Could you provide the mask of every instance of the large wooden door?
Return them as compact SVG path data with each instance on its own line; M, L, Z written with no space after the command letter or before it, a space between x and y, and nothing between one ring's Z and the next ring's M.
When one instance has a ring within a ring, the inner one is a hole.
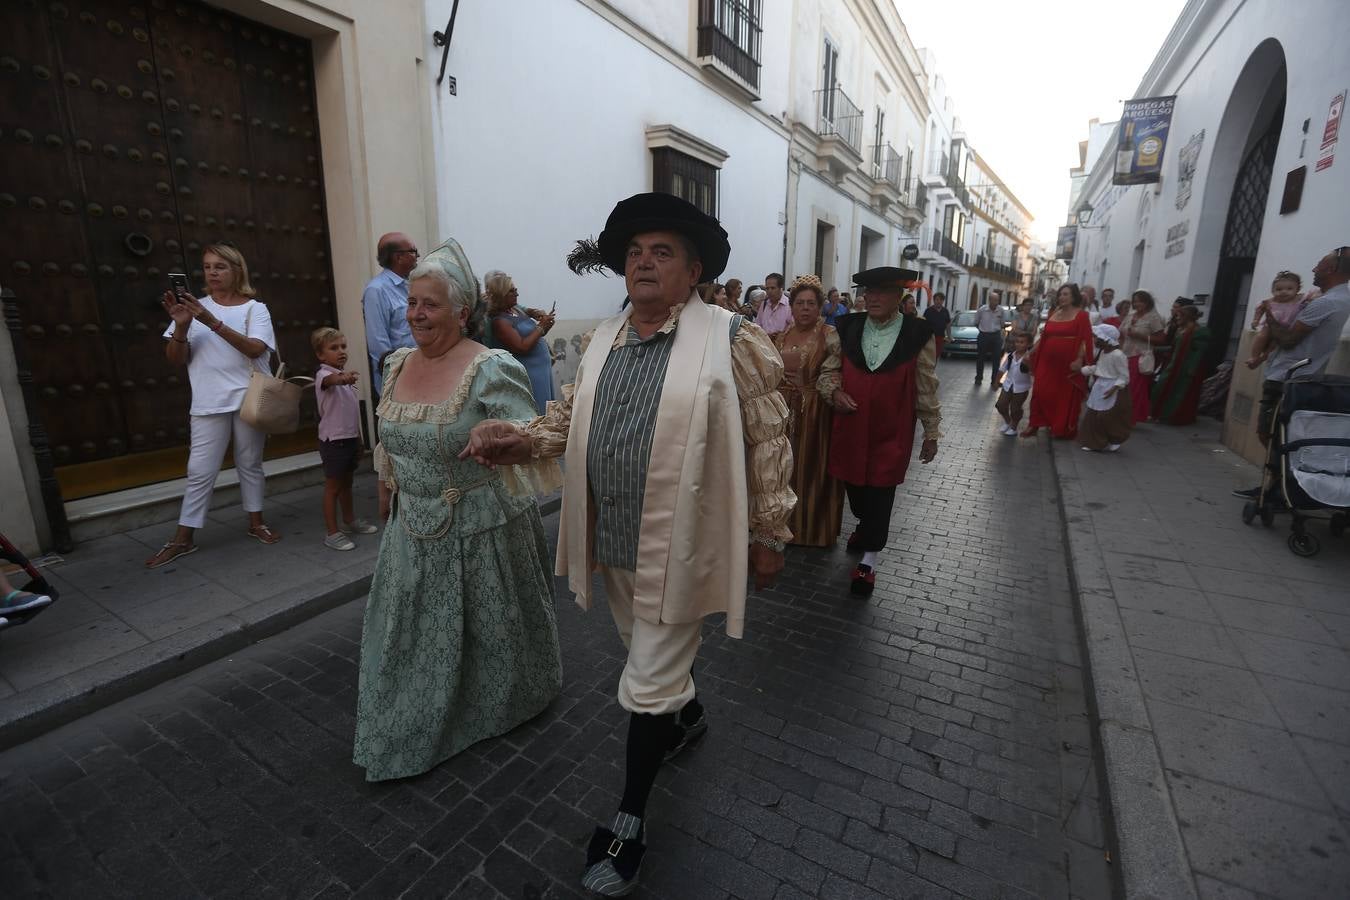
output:
M199 292L201 247L216 241L230 241L245 254L258 295L270 308L282 354L294 373L315 368L307 334L335 319L309 42L192 2L105 0L53 2L10 0L0 5L0 191L0 280L18 296L39 407L32 412L46 425L66 500L183 475L190 395L185 372L167 364L161 334L168 322L159 304L169 271L182 270ZM314 411L307 401L301 433L269 442L269 456L313 447Z

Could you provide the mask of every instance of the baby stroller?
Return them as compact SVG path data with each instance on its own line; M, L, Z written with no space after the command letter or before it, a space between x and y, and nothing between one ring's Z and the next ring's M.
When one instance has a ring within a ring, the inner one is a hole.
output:
M1298 556L1311 557L1320 551L1320 541L1307 531L1308 512L1330 512L1329 529L1333 537L1343 535L1350 517L1350 377L1330 375L1311 380L1287 381L1275 415L1275 426L1267 452L1266 469L1271 473L1257 497L1243 506L1243 522L1249 524L1259 516L1263 524L1270 527L1277 513L1290 513L1293 520L1287 546ZM1306 362L1291 368L1291 376Z
M58 593L55 588L38 570L4 535L0 533L0 561L20 567L20 573L6 573L13 585L21 590L50 598L49 602L30 605L25 608L14 611L0 610L0 631L27 622L57 599Z

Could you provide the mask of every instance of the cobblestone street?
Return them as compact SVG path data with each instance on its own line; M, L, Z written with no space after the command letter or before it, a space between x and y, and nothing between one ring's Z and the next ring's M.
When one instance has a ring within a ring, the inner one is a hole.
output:
M1004 437L995 430L992 391L974 386L972 363L941 362L945 441L934 465L913 465L897 505L875 595L863 603L847 594L852 559L842 551L791 551L778 587L750 598L744 641L730 640L710 621L694 673L712 725L706 741L662 772L649 809L648 854L637 896L668 898L1003 898L1108 897L1113 891L1074 610L1069 593L1056 491L1045 443ZM613 696L624 653L603 606L583 615L559 583L558 614L565 674L564 694L533 723L463 753L423 778L370 786L350 760L362 603L350 603L274 638L0 755L0 897L505 897L514 899L576 896L585 844L595 823L611 817L622 785L624 716Z

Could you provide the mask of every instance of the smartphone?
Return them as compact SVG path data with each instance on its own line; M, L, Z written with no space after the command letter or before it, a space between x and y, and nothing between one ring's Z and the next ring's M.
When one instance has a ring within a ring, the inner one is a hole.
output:
M180 272L170 272L168 276L171 292L177 297L190 297L191 293L189 289L188 280L186 275Z

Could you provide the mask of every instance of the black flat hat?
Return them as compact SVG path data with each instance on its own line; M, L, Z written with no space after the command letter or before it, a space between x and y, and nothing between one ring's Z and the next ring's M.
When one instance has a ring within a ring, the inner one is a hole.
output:
M598 240L599 251L605 265L619 275L624 275L628 244L635 235L655 231L672 231L688 237L698 249L703 268L701 278L705 282L713 280L725 270L731 249L727 234L715 218L704 213L688 202L672 194L652 192L635 195L619 202L612 211Z
M920 273L915 271L892 266L881 266L859 272L853 275L853 284L859 287L893 287L902 288L907 287L910 283L920 280Z

